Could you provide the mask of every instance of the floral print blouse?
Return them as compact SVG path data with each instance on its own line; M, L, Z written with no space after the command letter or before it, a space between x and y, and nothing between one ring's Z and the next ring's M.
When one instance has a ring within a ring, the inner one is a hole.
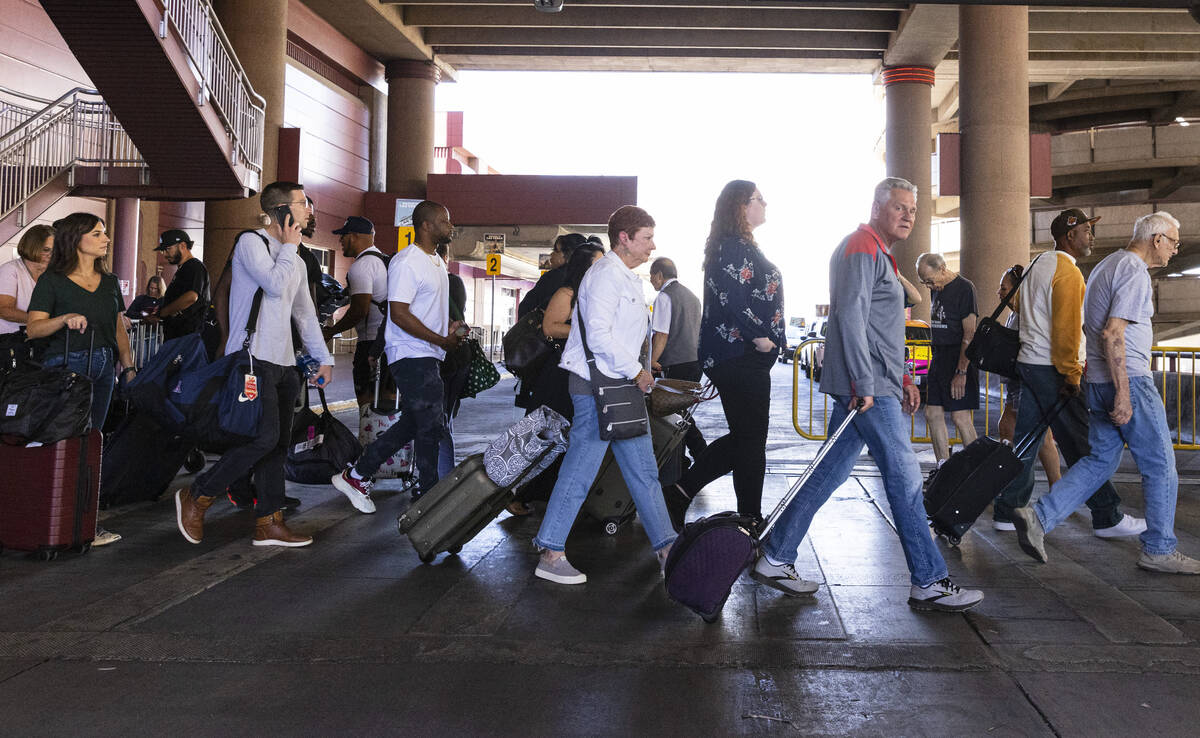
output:
M745 355L753 338L769 337L781 351L786 348L784 298L781 272L762 254L758 247L738 237L728 237L721 242L716 257L705 269L703 309L700 332L699 359L703 370L723 361Z

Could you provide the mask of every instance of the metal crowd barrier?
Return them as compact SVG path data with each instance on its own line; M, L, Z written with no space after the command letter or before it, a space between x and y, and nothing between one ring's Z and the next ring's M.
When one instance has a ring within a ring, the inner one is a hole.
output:
M1173 447L1178 450L1199 450L1200 446L1197 430L1197 357L1200 347L1178 347L1156 346L1152 348L1151 368L1172 429ZM797 433L805 439L823 441L827 436L830 406L828 396L819 392L819 368L823 361L824 338L810 338L799 344L793 354L792 423ZM981 402L977 413L982 413L985 432L992 432L1003 410L1003 378L983 371L980 377ZM919 410L912 416L910 437L913 443L931 443L925 424L923 412ZM908 340L905 345L909 361L930 345L929 340ZM947 416L951 444L961 444L962 440ZM807 423L800 418L800 408L806 404L808 409ZM923 385L924 375L918 375L919 383Z
M131 320L132 324L128 331L130 347L136 369L140 370L146 361L158 351L164 341L161 323L148 323L138 320Z

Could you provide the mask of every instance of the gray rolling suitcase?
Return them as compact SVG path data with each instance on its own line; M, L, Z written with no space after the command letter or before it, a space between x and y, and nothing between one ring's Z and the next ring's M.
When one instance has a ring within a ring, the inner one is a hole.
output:
M620 469L610 448L606 453L582 509L587 516L601 522L607 535L615 535L621 525L633 517L636 509ZM651 437L657 465L660 470L679 451L688 426L684 416L675 414L662 417L650 416Z
M397 520L400 533L407 535L422 562L429 563L441 552L456 554L514 500L513 490L526 480L526 473L510 486L499 486L492 481L486 472L482 454L474 454L466 459L440 480L427 492L414 501ZM525 472L536 469L540 456ZM551 453L554 447L547 447L545 454Z

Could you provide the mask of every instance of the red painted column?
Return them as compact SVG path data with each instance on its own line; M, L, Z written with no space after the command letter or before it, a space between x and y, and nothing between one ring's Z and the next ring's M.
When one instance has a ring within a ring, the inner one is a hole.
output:
M123 289L123 296L127 305L141 291L141 287L137 282L137 264L140 226L140 202L138 198L118 198L114 201L113 220L108 229L111 240L110 251L110 261L112 270L121 282Z

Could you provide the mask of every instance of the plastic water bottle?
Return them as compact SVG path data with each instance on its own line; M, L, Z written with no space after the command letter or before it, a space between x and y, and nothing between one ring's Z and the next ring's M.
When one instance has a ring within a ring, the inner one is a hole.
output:
M306 378L310 379L318 374L320 367L319 363L308 354L298 350L296 353L296 364L301 370Z

